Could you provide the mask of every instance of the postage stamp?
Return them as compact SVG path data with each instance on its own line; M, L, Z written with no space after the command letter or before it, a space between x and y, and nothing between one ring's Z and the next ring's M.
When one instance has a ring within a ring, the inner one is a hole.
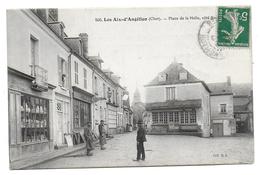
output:
M218 17L217 38L217 45L220 46L244 47L249 47L249 32L250 12L250 8L248 7L243 8L241 7L236 8L232 7L233 8L227 7L219 7L218 10Z

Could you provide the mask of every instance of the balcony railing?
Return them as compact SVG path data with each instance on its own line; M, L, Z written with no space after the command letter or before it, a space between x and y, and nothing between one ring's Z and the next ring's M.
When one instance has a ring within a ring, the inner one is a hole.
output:
M33 83L33 86L38 87L42 89L43 87L43 90L46 90L46 87L48 90L48 71L45 69L37 65L33 65L29 66L31 67L31 74L35 79Z

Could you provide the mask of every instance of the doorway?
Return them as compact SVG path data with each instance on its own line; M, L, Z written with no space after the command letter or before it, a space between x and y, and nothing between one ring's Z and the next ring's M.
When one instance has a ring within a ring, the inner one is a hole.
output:
M223 123L214 123L213 126L213 136L216 137L223 136Z

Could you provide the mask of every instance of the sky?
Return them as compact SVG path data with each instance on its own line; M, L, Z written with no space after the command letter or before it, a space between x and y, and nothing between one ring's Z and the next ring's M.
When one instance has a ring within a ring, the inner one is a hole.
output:
M202 50L199 44L198 37L199 29L203 21L202 16L212 16L216 17L216 8L212 7L206 7L198 8L148 8L112 9L59 9L59 18L65 25L65 31L69 37L78 36L79 33L87 33L89 37L89 55L100 55L104 61L103 68L108 68L121 77L121 82L122 86L126 86L130 94L130 100L132 101L133 95L136 88L140 90L142 101L144 97L145 90L143 86L153 79L158 73L162 71L175 60L183 64L184 68L201 80L207 83L218 82L225 82L227 76L231 76L231 81L235 83L247 83L251 82L251 65L251 50L248 48L227 48L223 50L224 59L220 60L214 59L206 55ZM201 19L189 20L164 20L160 21L154 20L149 21L123 22L114 21L110 22L96 22L96 18L106 19L111 18L137 17L148 18L152 17L156 18L169 19L169 17L179 17L181 16L185 17L196 16Z

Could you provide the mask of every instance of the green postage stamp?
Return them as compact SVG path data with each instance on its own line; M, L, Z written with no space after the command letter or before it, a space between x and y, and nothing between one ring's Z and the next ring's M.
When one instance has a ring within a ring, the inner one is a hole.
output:
M250 28L249 30L250 24L249 25L250 19L250 7L220 7L218 9L218 18L217 39L217 45L220 46L244 47L248 47L249 45L249 34Z

